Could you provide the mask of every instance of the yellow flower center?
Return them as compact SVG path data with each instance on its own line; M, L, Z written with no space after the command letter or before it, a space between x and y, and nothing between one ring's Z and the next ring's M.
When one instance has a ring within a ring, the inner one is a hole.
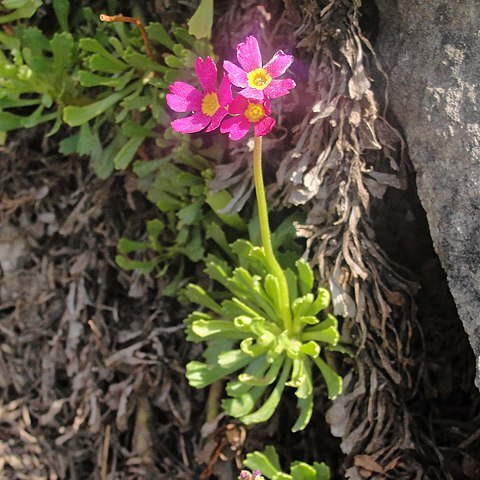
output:
M205 94L203 98L201 103L201 107L202 113L210 117L214 115L220 107L217 95L214 91L209 93Z
M272 78L268 72L263 68L259 68L248 72L247 76L248 84L250 87L258 90L262 90L268 86L272 80Z
M261 120L265 115L265 111L262 105L261 104L253 103L249 102L248 106L244 113L245 116L249 122L254 123L255 123Z

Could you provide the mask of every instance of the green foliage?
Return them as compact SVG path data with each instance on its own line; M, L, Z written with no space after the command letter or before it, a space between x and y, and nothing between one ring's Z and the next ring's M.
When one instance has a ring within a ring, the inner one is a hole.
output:
M146 55L142 39L137 29L132 29L122 23L110 28L108 37L104 30L94 38L84 38L79 41L79 48L83 55L83 67L78 72L79 83L84 88L95 93L95 100L83 105L70 105L65 108L63 119L70 126L87 125L76 134L77 143L76 150L90 155L94 169L99 177L106 178L114 169L123 170L129 166L143 142L150 137L159 138L153 129L158 125L168 126L168 118L165 112L164 98L168 85L182 74L193 71L194 60L199 54L212 53L209 45L194 40L183 28L173 27L173 40L160 23L151 23L146 28L149 40L158 51L167 50L161 64ZM108 124L108 135L105 141L105 128ZM111 36L111 30L117 31L117 36Z
M19 26L14 29L15 36L11 36L5 33L0 32L0 130L5 132L21 128L30 128L45 122L51 121L55 122L51 133L57 131L61 123L62 105L75 100L78 96L78 92L72 76L73 67L78 60L78 54L73 37L69 32L55 33L50 40L36 27L27 27ZM27 114L17 112L23 112L27 110Z
M211 35L211 31L213 23L213 0L201 0L200 4L195 13L189 21L188 23L189 29L189 33L197 38L197 39L206 38L210 39Z
M265 478L272 480L330 480L330 468L324 463L314 462L312 466L302 461L296 461L291 464L289 474L283 472L280 463L275 447L271 446L267 446L263 452L258 452L248 453L243 464L252 470L259 470Z
M145 28L156 56L153 60L148 56L139 29L123 23L101 23L90 8L78 8L72 16L76 23L72 28L68 23L70 8L75 4L66 0L53 0L52 6L61 30L49 38L36 27L19 24L13 28L13 35L0 31L0 133L23 128L31 128L45 122L54 122L49 135L56 133L63 124L75 128L74 133L60 142L60 152L66 154L76 153L89 156L94 170L100 178L107 178L115 169L124 170L129 166L143 142L149 138L158 139L158 134L153 130L159 125L168 126L164 97L169 84L180 77L193 76L194 62L197 56L214 55L208 40L198 41L183 28L174 25L169 34L160 23L151 23ZM1 5L11 10L5 15L0 17L0 21L13 21L33 15L42 2L19 0L4 0Z
M42 4L42 0L2 0L0 3L0 24L8 23L14 21L25 18L29 18L33 16L37 10Z
M336 317L326 312L331 298L327 290L319 287L314 295L314 275L309 265L301 260L297 261L295 271L287 268L286 273L290 296L293 331L286 330L281 319L280 285L277 278L270 272L263 248L253 246L248 240L238 240L230 246L234 256L234 269L228 263L212 255L207 258L206 274L220 288L209 294L200 285L189 284L185 292L189 300L204 307L207 311L194 311L187 319L187 339L194 342L209 342L204 354L205 362L192 361L187 366L187 375L190 385L200 388L239 372L238 376L227 384L226 391L230 398L223 401L223 407L229 415L238 418L247 425L266 421L271 417L278 405L286 386L294 388L300 415L291 431L303 430L310 421L313 408L313 383L312 372L314 365L318 368L326 382L329 398L334 399L342 392L342 379L321 356L322 351L335 349L340 339Z
M248 229L239 215L225 215L218 213L232 198L225 190L212 195L206 184L213 174L206 159L190 150L188 138L170 131L162 141L166 145L170 142L177 144L166 157L147 161L135 161L133 169L138 177L138 187L159 210L159 218L147 222L147 240L139 242L122 238L118 245L119 254L115 260L123 268L170 279L168 284L162 289L162 295L177 295L179 285L184 279L187 262L198 262L203 260L206 250L211 251L218 250L224 253L228 251L227 231L237 236Z

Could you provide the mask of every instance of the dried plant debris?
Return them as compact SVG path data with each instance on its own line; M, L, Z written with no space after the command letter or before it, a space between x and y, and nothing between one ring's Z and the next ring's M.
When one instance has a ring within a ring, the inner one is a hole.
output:
M156 300L154 290L146 285L143 299L128 298L128 290L135 279L118 270L113 261L116 242L125 225L128 208L120 179L99 182L78 158L66 159L36 150L34 133L21 132L15 141L0 153L2 176L0 187L1 228L0 255L3 276L0 291L0 471L5 479L90 478L102 472L101 478L195 478L194 444L196 436L191 433L200 429L192 417L199 405L193 405L183 368L189 355L180 318L167 313L179 310Z

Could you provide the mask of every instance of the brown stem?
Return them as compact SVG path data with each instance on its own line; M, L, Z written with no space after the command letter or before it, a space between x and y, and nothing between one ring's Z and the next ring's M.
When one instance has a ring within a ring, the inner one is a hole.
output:
M155 59L151 45L146 31L142 21L136 18L132 17L124 16L120 14L112 16L101 14L99 17L101 22L116 22L131 23L136 25L140 30L141 34L146 50L148 56L151 60L155 61Z

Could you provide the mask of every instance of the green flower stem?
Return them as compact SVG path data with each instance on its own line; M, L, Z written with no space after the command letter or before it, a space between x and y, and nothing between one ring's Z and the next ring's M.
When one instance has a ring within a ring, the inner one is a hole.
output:
M262 242L267 261L271 272L278 280L280 288L280 308L281 318L285 328L289 334L293 334L293 328L289 296L288 284L283 270L277 260L274 253L271 242L271 236L269 224L268 213L262 170L262 136L254 136L254 150L253 154L254 172L254 178L260 227Z

